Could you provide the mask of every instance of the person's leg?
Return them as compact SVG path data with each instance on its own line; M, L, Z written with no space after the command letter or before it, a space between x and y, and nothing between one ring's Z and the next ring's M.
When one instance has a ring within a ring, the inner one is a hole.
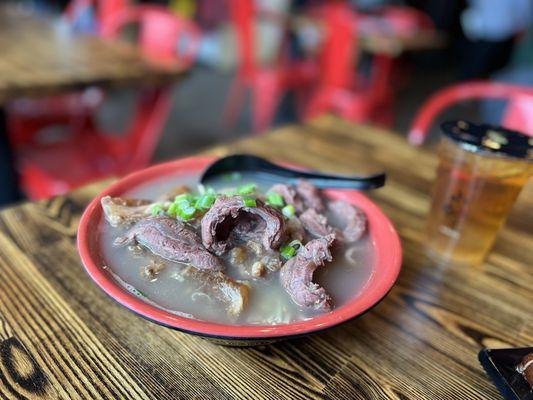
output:
M6 115L4 109L0 107L0 207L7 205L21 199L18 185L18 181L13 162L13 158L10 145L8 140L7 123Z

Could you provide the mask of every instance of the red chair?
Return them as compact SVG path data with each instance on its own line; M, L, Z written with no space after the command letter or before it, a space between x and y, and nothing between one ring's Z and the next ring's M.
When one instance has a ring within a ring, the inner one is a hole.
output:
M252 129L255 134L264 131L272 124L284 93L288 90L309 85L316 73L313 63L304 62L291 62L283 42L281 45L277 57L270 65L261 65L256 58L256 37L254 33L254 25L259 17L273 21L279 25L284 34L286 30L286 24L285 17L271 12L257 10L253 0L228 0L230 15L236 33L238 63L236 75L231 86L225 111L225 124L229 126L234 125L237 116L244 103L244 96L248 90L251 94Z
M533 136L533 88L510 84L496 82L472 81L450 86L435 93L423 106L416 116L409 132L408 139L412 144L419 145L423 143L436 116L448 107L462 101L477 99L502 99L509 100L501 122L502 126Z
M117 174L123 174L145 166L149 163L158 142L171 105L170 87L158 87L140 90L134 114L129 128L120 135L110 135L99 130L92 118L77 126L68 125L68 137L56 143L43 143L38 141L36 137L20 150L17 155L22 187L28 196L33 199L44 198L59 194L94 180ZM115 38L126 24L136 23L140 26L139 48L152 59L168 63L173 54L172 62L181 64L185 68L191 65L198 47L199 31L192 23L168 12L164 7L151 6L126 8L109 20L103 33L106 37ZM177 40L188 39L186 48Z
M320 53L318 83L311 96L305 112L305 119L311 119L328 112L333 112L351 120L361 121L367 119L371 108L370 93L363 92L357 85L361 83L356 73L357 63L357 14L352 11L348 3L344 2L332 2L324 4L315 15L323 21L325 35Z
M315 15L322 19L326 31L321 54L319 84L312 95L305 114L305 118L313 118L331 111L355 122L371 121L391 126L393 119L393 68L395 59L393 54L373 54L369 77L357 74L358 56L358 38L362 30L375 31L381 35L412 35L414 31L422 29L433 29L433 23L425 14L408 7L385 7L373 15L359 14L350 7L349 3L341 1L337 2L326 2Z
M11 103L8 108L8 119L11 145L15 148L25 145L45 127L53 125L70 125L77 126L86 124L94 115L103 102L103 92L97 88L90 88L83 91L36 99L20 99ZM128 4L128 0L73 0L69 4L62 17L73 27L86 9L95 8L97 31L92 33L97 34L104 29L109 19L116 13L126 8Z

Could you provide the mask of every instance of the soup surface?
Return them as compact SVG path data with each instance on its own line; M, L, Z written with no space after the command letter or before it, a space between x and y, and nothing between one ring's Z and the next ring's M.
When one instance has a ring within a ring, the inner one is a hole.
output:
M246 267L232 263L232 244L220 258L224 274L235 281L242 282L249 288L247 298L241 312L228 313L228 304L222 301L213 293L212 288L196 276L189 263L173 261L155 254L141 245L134 243L118 246L115 240L129 233L133 224L113 226L103 218L99 226L102 252L108 272L124 287L147 302L173 313L211 322L238 324L281 324L308 319L334 308L342 307L347 301L358 295L372 275L374 263L374 250L367 233L352 243L344 241L331 246L332 261L318 266L312 277L311 291L321 286L327 294L329 308L297 304L287 288L291 283L281 284L280 270L263 268L260 275L250 273L251 260L245 261ZM164 178L136 188L124 194L121 198L140 199L156 201L180 186L186 185L197 193L197 176L177 176ZM234 174L213 184L213 189L218 193L229 193L237 188L256 185L252 195L262 199L273 184L255 176ZM289 250L289 257L299 253L304 245L317 236L306 231L305 238L297 243L287 234L281 249L286 251L288 242L296 251ZM342 217L325 210L329 225L343 227ZM200 238L202 232L197 223L193 228ZM287 262L287 257L280 256L280 266ZM278 212L286 214L285 206ZM284 216L286 224L291 217ZM205 217L198 217L198 223ZM297 212L292 218L297 218Z

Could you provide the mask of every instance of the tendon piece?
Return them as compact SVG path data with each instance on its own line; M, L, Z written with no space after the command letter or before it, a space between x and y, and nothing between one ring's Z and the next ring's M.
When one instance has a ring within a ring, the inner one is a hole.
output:
M357 242L364 234L367 228L367 218L364 212L353 205L343 200L336 200L328 204L328 209L333 215L335 219L339 221L342 225L340 228L342 231L341 240L347 243Z
M129 199L117 197L104 196L101 200L101 204L103 209L105 218L111 226L116 227L132 225L140 220L149 216L152 202L147 200L133 199Z
M325 237L312 240L299 250L296 256L288 260L281 269L280 274L280 280L282 285L295 303L301 306L315 309L321 311L329 311L332 306L332 301L330 297L326 292L324 288L313 282L313 274L317 268L332 260L332 256L329 249L334 239L333 234Z
M224 305L229 315L236 317L242 313L248 302L250 288L246 283L234 280L221 272L213 271L203 271L190 267L185 267L182 275L195 281L200 284L200 289L205 291L209 295L211 295Z
M202 242L207 249L218 255L224 254L228 248L234 247L236 243L243 240L256 239L260 241L265 249L270 250L279 248L285 234L285 222L281 213L258 199L255 206L245 206L242 196L235 196L229 197L223 196L218 198L208 212L202 217L201 229Z
M318 212L325 212L325 207L321 192L317 187L310 183L304 180L299 179L296 187L296 191L298 195L302 200L306 209L314 209Z
M148 217L138 222L126 235L115 240L115 245L127 245L136 243L148 249L154 254L172 262L189 263L194 267L198 269L220 271L223 267L221 260L206 250L201 243L200 238L192 229L182 222L178 220L166 217Z

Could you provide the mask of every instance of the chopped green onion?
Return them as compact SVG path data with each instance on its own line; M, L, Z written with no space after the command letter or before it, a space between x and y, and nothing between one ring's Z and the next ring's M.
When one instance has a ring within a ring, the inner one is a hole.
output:
M285 217L290 218L294 216L295 214L295 210L294 206L289 204L289 205L286 206L282 208L282 213Z
M152 206L150 210L152 216L156 216L159 215L164 214L165 211L162 205L158 203Z
M285 246L282 246L280 250L280 253L283 258L287 260L295 256L296 254L296 249L293 247L289 245Z
M271 193L267 195L267 203L275 207L279 207L280 208L284 206L285 204L283 197L280 194L276 193Z
M237 193L240 194L250 194L254 193L257 187L255 184L251 183L237 187Z
M178 207L179 207L177 203L172 203L169 207L167 211L167 215L168 215L171 217L176 217L178 209Z
M212 194L206 194L200 197L199 197L195 203L195 208L201 210L207 210L212 206L216 199L216 196Z
M183 207L178 207L177 213L180 218L184 220L188 220L194 217L196 210L194 207L190 206L187 206Z
M256 207L257 205L256 199L252 197L248 196L243 196L242 199L245 206L250 207Z

